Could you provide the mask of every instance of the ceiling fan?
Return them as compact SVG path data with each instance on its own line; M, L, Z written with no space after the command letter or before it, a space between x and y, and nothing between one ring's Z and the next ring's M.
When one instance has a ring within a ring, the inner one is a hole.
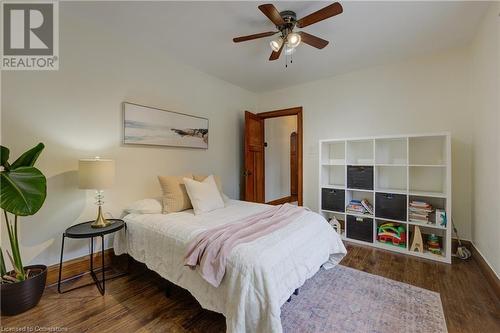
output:
M307 33L303 31L293 32L294 28L303 28L342 13L343 9L340 3L336 2L298 20L295 12L288 10L279 12L273 4L265 4L258 6L259 10L273 22L278 31L272 31L233 38L233 42L237 43L271 36L280 33L278 38L270 42L272 51L269 61L278 60L284 48L286 55L292 54L297 46L302 42L319 49L322 49L328 45L328 41L313 35Z

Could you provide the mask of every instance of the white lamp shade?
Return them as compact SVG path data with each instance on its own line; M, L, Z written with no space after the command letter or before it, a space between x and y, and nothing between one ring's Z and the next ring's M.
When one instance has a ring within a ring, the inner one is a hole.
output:
M113 160L107 159L80 159L79 162L79 189L92 189L99 190L106 189L112 187L114 182L115 170L115 164Z
M297 33L290 33L287 37L287 41L290 47L293 48L297 47L300 44L301 40L301 35Z
M281 47L284 41L281 37L277 39L270 42L270 45L272 49L274 52L278 52Z

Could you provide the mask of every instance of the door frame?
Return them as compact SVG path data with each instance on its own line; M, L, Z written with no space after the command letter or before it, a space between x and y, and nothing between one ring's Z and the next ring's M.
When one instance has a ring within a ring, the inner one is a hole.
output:
M302 116L303 106L298 106L300 107L295 107L265 112L257 113L258 116L264 120L271 118L275 118L285 116L290 116L297 115L297 161L298 167L297 174L298 172L297 189L297 197L298 205L301 206L303 205L303 114ZM265 181L265 172L264 174L264 183ZM265 153L264 156L265 159Z

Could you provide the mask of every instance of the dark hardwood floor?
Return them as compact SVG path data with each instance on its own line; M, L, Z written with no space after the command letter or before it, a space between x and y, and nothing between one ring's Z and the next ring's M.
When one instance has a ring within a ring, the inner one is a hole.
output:
M201 309L197 302L188 292L177 287L172 288L169 297L164 294L166 282L155 273L148 270L139 264L134 264L130 275L112 280L106 285L106 295L102 298L95 287L90 286L61 295L56 292L56 287L48 287L38 307L18 316L1 318L2 331L15 327L33 327L60 328L59 332L221 332L226 329L223 315ZM348 245L348 254L340 264L438 292L440 292L449 332L500 332L500 301L486 281L474 260L463 262L455 259L452 266L370 248ZM85 277L77 283L85 283Z

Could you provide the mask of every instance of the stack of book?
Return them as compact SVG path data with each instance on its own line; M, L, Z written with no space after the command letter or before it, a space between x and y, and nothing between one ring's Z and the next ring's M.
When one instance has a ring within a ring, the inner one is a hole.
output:
M346 208L346 212L348 213L361 214L366 214L373 215L374 213L373 207L369 202L369 201L365 199L361 200L352 199L349 203Z
M417 222L421 222L429 224L432 223L431 220L431 215L434 211L432 206L429 204L425 202L419 201L411 201L409 205L409 217L410 221Z

